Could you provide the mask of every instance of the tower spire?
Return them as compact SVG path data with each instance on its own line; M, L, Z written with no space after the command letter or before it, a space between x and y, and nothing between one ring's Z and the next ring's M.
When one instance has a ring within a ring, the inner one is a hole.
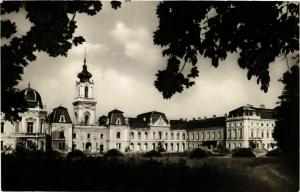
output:
M85 50L84 61L84 65L86 65L86 48L85 46Z

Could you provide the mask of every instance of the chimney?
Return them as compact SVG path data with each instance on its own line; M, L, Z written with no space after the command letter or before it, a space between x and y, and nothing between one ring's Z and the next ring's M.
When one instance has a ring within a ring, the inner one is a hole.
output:
M265 109L265 105L261 104L260 107L261 109Z
M125 124L128 125L129 124L129 120L126 116L125 120Z
M214 120L216 117L216 115L213 115Z

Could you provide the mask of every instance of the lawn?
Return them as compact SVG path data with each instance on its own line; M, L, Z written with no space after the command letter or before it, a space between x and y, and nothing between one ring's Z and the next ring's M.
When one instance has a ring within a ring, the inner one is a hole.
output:
M39 153L30 155L2 155L2 190L170 190L185 191L189 190L208 191L296 191L297 187L297 181L288 170L287 165L282 158L261 157L257 158L233 158L229 156L221 157L209 157L202 159L192 159L182 156L165 156L161 158L147 158L139 156L127 156L120 158L84 157L69 159L57 155L53 156Z

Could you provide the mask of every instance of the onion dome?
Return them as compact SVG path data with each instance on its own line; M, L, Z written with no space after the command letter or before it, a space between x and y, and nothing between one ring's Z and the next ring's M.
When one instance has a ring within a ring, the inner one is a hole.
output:
M80 80L80 82L89 82L89 80L92 76L92 75L91 73L87 71L86 58L84 58L84 64L82 68L82 71L80 73L79 72L77 76Z
M20 92L24 95L24 96L26 103L26 107L29 108L33 108L38 107L42 109L43 108L42 101L40 94L35 90L31 88L30 89L30 84L28 84L28 88L25 89Z

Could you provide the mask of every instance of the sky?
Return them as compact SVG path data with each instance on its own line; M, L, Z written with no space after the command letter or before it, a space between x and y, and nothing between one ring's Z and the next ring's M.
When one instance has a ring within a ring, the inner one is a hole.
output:
M267 94L260 90L260 85L256 84L256 76L249 81L247 77L247 71L240 68L237 63L238 54L230 54L226 60L221 61L218 68L212 66L211 61L202 57L198 57L199 76L195 81L195 85L181 93L174 95L170 100L163 99L162 94L154 87L155 74L166 67L166 58L162 57L160 47L154 45L152 36L158 25L158 19L156 15L157 2L123 2L121 8L117 10L111 8L109 2L104 2L102 9L96 16L76 15L77 26L76 35L81 35L85 38L86 42L70 50L67 57L50 57L44 53L36 53L37 59L26 67L18 88L23 89L27 87L29 81L32 88L39 92L49 113L56 107L61 105L68 108L71 118L75 118L72 103L75 97L75 82L78 81L77 75L82 69L85 47L87 54L87 63L88 71L93 75L95 99L97 103L96 112L98 117L105 115L111 110L116 109L123 111L125 116L134 117L141 113L155 110L166 113L168 119L175 119L184 118L191 119L205 116L210 117L214 115L221 116L230 111L243 105L250 104L257 106L263 104L268 108L274 108L282 91L283 85L278 80L287 69L285 61L280 58L276 59L270 66L271 81ZM17 35L21 35L30 29L30 23L24 19L24 11L6 17L16 21L18 26L18 31Z

